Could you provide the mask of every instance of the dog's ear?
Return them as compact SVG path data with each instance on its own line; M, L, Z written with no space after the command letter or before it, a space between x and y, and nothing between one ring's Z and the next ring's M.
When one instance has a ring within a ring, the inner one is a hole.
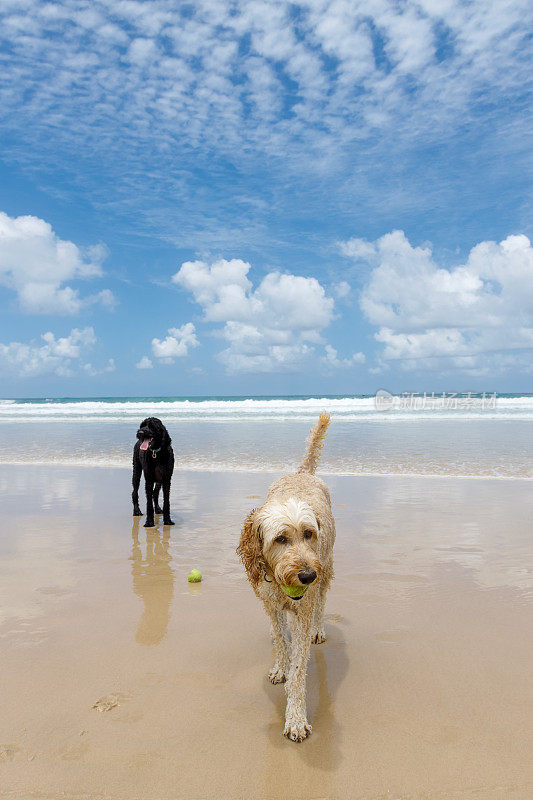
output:
M163 424L163 447L169 447L171 444L171 438L165 426Z
M254 587L259 583L265 570L266 566L262 552L262 545L256 513L259 509L252 509L244 521L239 544L236 551L243 563L249 580Z
M157 438L161 442L161 446L164 447L170 445L170 437L164 425L159 418L150 418L149 420L151 429L153 430Z

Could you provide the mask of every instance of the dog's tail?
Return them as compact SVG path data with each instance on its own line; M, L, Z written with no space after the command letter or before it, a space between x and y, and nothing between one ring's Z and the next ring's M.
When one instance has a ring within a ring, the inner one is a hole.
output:
M306 472L311 474L315 473L318 461L330 421L330 416L327 412L323 411L311 431L307 440L307 448L303 459L298 469L298 473Z

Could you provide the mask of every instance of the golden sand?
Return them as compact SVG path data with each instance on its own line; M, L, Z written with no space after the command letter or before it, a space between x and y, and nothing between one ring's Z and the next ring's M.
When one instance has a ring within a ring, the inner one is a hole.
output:
M265 678L273 655L265 616L247 583L234 551L242 518L274 477L265 474L175 473L172 495L174 527L147 531L130 516L128 472L119 468L0 467L3 518L0 539L0 797L28 800L159 800L214 798L218 800L334 799L373 800L530 800L533 796L532 632L531 483L526 481L404 478L329 478L337 522L336 577L327 605L327 643L313 648L309 666L308 703L314 734L300 746L283 739L284 690ZM188 584L187 575L193 567L202 570L202 584Z

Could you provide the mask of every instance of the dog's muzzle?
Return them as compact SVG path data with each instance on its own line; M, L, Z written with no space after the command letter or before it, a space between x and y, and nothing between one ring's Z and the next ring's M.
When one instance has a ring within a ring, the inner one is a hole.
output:
M310 568L306 568L298 573L298 578L303 585L309 585L315 581L317 577L317 572Z

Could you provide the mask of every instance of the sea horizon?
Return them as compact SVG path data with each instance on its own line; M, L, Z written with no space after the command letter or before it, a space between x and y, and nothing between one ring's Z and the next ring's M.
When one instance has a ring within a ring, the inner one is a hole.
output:
M507 398L520 397L533 398L533 392L499 392L494 390L479 392L470 390L438 391L431 390L391 392L381 389L376 392L362 393L325 393L321 392L298 394L255 394L251 393L239 394L199 394L109 395L96 395L18 396L0 396L0 402L75 402L97 400L104 402L110 401L147 400L172 401L179 400L229 400L252 399L260 400L279 399L326 399L374 398L378 392L386 391L392 395L399 397L404 395L423 397L464 396L468 395L477 398L485 397Z

